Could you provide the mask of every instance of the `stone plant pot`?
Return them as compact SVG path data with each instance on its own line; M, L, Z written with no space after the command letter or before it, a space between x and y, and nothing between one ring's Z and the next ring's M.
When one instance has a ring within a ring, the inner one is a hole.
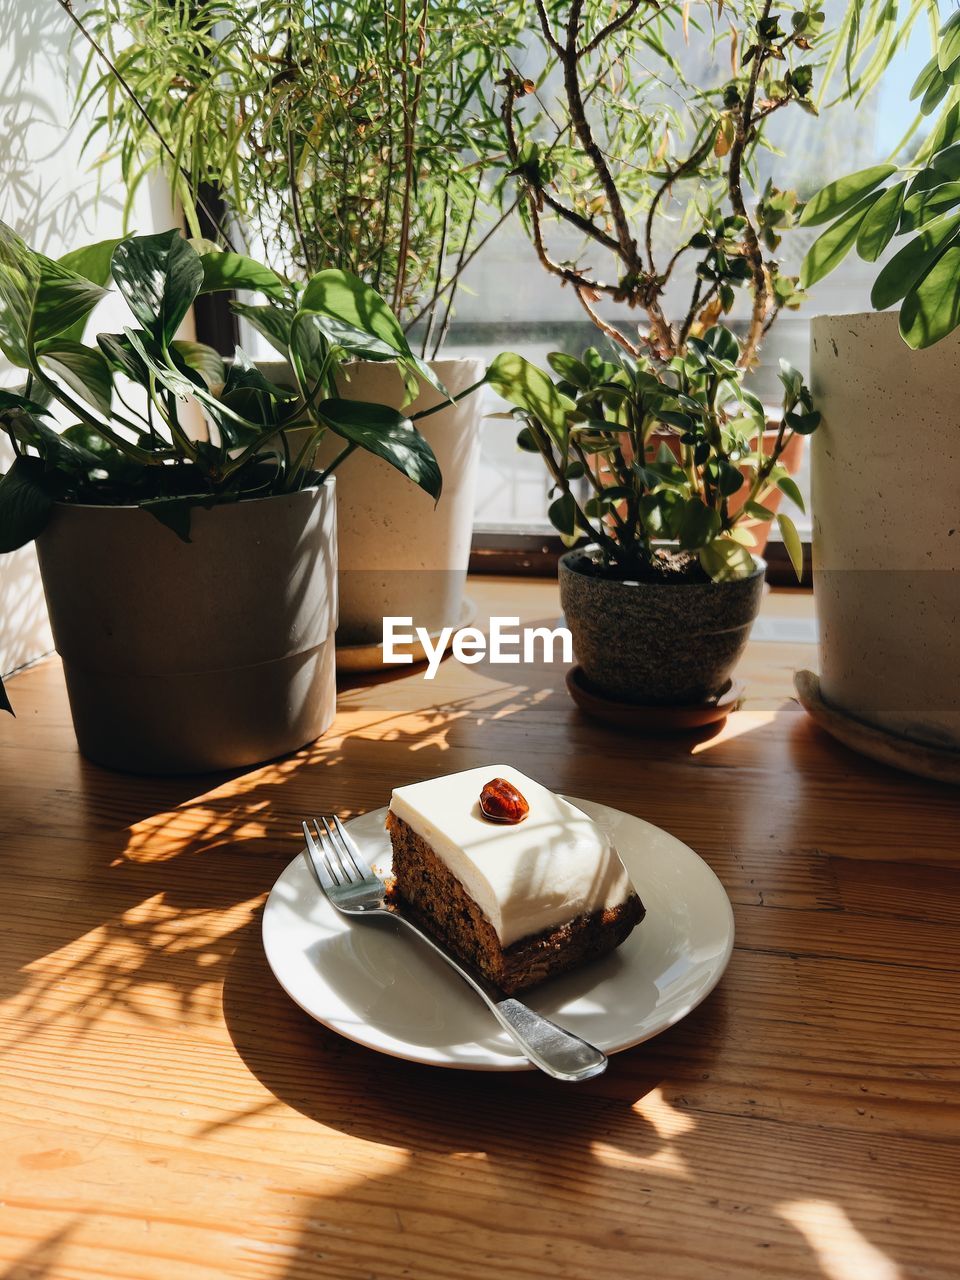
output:
M594 548L567 552L559 561L560 594L565 620L572 634L575 656L591 689L603 697L637 705L699 705L723 692L743 651L760 606L766 565L755 556L755 572L744 579L721 583L642 583L607 579L590 570L596 564Z
M340 560L340 621L338 645L380 643L383 616L412 616L414 623L431 631L460 622L464 588L470 552L480 448L481 392L444 409L416 424L436 455L443 478L443 491L438 503L383 460L357 450L337 469ZM402 407L403 385L394 365L362 362L351 367L349 381L342 379L339 392L345 397ZM429 364L452 395L482 379L486 366L477 359L434 360ZM405 411L414 413L440 403L443 397L423 383L421 394ZM340 439L329 434L317 454L321 469L343 447Z
M900 737L936 746L960 749L960 420L960 331L925 351L911 351L899 336L896 312L815 317L812 322L811 389L823 422L811 438L814 586L820 633L820 690L824 700L838 710Z
M118 770L156 774L189 773L246 766L299 748L324 732L335 714L336 536L334 483L290 494L193 510L189 545L140 508L58 504L36 547L56 647L63 660L69 698L80 751L95 762Z

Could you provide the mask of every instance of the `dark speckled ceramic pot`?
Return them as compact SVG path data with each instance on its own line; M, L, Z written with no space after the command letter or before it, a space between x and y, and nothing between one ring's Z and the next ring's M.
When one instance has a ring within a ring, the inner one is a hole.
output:
M701 703L723 691L744 648L760 606L766 565L756 556L756 571L747 578L725 583L653 583L619 582L582 571L589 560L579 549L562 556L559 566L560 594L566 622L572 633L575 655L591 688L602 696L637 705L688 705Z

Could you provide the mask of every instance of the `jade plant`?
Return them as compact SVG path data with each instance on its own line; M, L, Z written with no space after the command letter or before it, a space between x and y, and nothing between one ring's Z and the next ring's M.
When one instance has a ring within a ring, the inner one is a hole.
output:
M29 248L11 229L0 223L0 351L25 377L19 390L0 389L0 426L12 445L14 460L0 480L0 552L15 550L41 533L56 502L140 506L189 542L191 509L291 492L320 483L357 448L379 456L436 499L442 483L436 457L409 417L392 407L344 399L337 392L337 377L352 358L395 363L413 396L422 377L444 391L430 369L412 351L394 314L372 287L336 268L315 273L304 286L291 286L253 259L189 243L177 230L84 246L56 261ZM252 319L285 355L293 370L295 387L282 387L268 381L240 349L227 364L212 348L176 335L198 294L236 288L263 293L266 303L247 306ZM87 320L106 294L110 280L131 312L128 325L84 341ZM315 470L316 446L328 432L341 439L342 448L324 472Z
M591 347L581 360L560 352L547 357L557 380L515 354L500 355L489 369L489 383L514 406L509 415L520 420L519 447L541 455L552 483L550 520L570 547L585 538L594 546L592 570L622 580L730 580L755 572L753 526L774 518L765 501L777 489L803 509L802 495L780 460L793 435L812 433L821 421L800 373L781 360L782 406L775 436L765 448L763 433L768 421L762 403L744 386L741 344L729 328L715 325L701 337L690 337L685 354L663 361L651 356L633 357L612 346L608 357ZM776 514L781 534L798 577L802 571L802 547L796 527L788 515Z
M921 114L930 115L945 101L946 106L937 124L908 164L882 164L836 179L819 191L806 205L801 221L804 226L827 226L808 250L802 269L804 284L811 285L828 274L854 249L864 261L875 262L892 245L896 250L879 270L871 290L871 304L879 311L901 302L899 325L902 337L913 350L932 346L960 326L960 110L955 87L960 81L960 12L954 12L940 30L938 49L916 78L910 97L920 101Z

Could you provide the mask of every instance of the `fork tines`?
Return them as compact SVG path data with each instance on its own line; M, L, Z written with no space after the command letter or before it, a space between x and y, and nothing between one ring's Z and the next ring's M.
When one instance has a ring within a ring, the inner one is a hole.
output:
M306 821L301 823L307 847L322 887L326 890L374 878L374 872L364 859L355 843L348 834L337 816L312 820L316 836L316 841Z

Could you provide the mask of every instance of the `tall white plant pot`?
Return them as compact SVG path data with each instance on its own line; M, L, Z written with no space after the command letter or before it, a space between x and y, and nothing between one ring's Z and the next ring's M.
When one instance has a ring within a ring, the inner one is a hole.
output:
M460 621L473 524L482 414L482 390L425 418L417 427L434 450L444 479L439 503L385 462L358 449L337 469L340 621L337 646L380 643L383 616L412 616L416 625L432 630ZM402 407L403 386L395 365L364 362L352 366L349 379L341 379L340 394L347 398ZM482 379L486 366L475 358L431 361L431 367L452 395ZM412 414L439 404L443 397L423 382L420 396L405 410ZM318 454L318 466L326 465L344 445L340 439L329 434Z
M820 631L820 693L828 705L891 734L923 744L960 750L960 333L924 352L912 352L900 339L896 313L816 317L812 323L811 383L823 423L811 439L814 586Z

